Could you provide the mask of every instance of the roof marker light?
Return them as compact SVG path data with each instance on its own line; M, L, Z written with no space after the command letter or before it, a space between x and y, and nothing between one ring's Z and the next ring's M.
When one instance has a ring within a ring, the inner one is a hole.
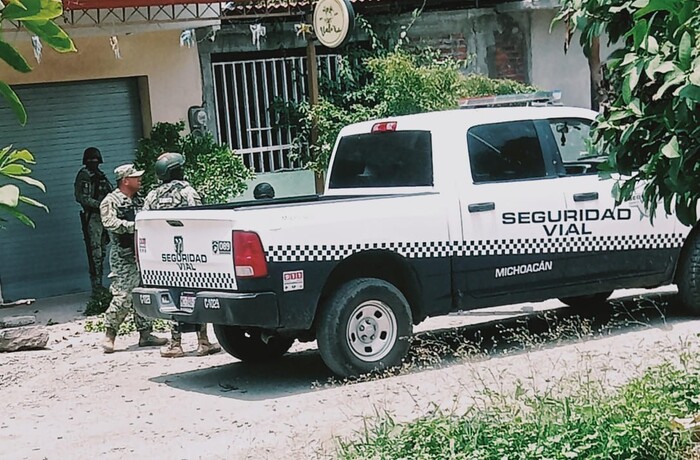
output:
M393 121L388 121L390 122L381 122L374 124L371 131L372 133L379 132L393 132L397 130L397 122Z

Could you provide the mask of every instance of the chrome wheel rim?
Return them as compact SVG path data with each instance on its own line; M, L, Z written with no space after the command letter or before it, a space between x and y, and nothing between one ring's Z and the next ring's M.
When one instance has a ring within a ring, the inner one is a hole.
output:
M372 362L380 360L390 353L396 342L398 334L396 317L391 309L383 302L376 300L368 300L357 306L351 315L347 326L346 337L347 344L354 355L361 360L367 362Z

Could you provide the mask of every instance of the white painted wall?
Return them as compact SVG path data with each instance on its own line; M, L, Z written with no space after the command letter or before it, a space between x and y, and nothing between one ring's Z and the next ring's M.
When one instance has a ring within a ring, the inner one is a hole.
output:
M35 61L30 41L26 34L9 32L3 37L17 47L33 67L33 72L21 74L4 65L0 67L0 80L12 85L23 84L59 82L128 77L145 77L148 83L142 96L143 119L155 122L175 122L187 119L187 108L202 103L202 87L198 53L196 48L181 47L179 43L180 29L119 35L118 40L121 58L117 60L111 48L108 35L78 35L73 38L78 53L60 54L45 46L40 64Z
M577 35L573 39L568 52L564 54L565 28L564 23L559 23L549 32L551 22L556 14L556 10L536 10L531 12L531 54L530 58L531 84L545 90L560 89L563 93L562 99L564 104L580 107L590 108L590 91L589 68ZM601 40L601 57L604 61L613 49L607 45L607 40Z

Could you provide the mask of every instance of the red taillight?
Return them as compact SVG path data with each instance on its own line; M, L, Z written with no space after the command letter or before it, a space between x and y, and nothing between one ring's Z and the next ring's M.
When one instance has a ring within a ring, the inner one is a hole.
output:
M374 133L377 132L391 132L396 131L397 127L397 122L380 122L375 124L374 124L371 131Z
M240 278L259 278L268 276L267 265L265 255L260 238L257 233L245 231L233 231L232 239L233 241L233 254L236 276Z

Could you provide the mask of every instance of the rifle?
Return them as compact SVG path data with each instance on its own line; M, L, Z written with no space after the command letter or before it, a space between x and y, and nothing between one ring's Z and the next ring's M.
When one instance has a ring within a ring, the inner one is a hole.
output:
M89 231L89 224L90 212L80 211L80 215L81 227L83 235L84 244L85 244L87 258L88 260L89 271L91 282L97 275L93 260L91 256L91 249Z

